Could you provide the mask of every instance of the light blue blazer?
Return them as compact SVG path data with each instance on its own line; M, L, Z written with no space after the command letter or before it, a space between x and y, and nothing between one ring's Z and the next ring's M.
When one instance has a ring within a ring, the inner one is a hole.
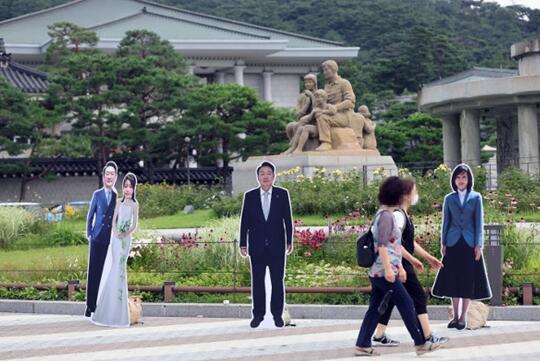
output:
M467 243L472 248L478 246L483 247L483 235L484 231L482 198L479 192L469 191L466 195L462 206L457 192L453 192L445 196L443 208L443 225L442 229L441 242L443 246L451 247L455 245L462 236Z

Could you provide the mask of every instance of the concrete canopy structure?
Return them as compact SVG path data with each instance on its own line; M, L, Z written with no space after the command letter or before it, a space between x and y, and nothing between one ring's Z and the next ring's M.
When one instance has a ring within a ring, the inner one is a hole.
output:
M357 57L358 47L345 47L339 43L189 11L142 0L76 0L66 4L0 22L0 32L6 43L6 51L13 54L13 59L24 64L38 64L43 62L50 39L47 33L47 25L62 21L68 21L95 31L99 38L97 48L107 52L114 52L127 30L142 29L152 31L170 42L175 49L183 54L190 67L190 71L209 82L226 83L232 82L253 87L262 99L273 101L276 106L293 107L300 88L301 76L318 68L322 61L329 59L344 60Z
M480 118L485 117L495 119L497 126L497 156L498 172L509 166L518 166L531 173L538 173L540 160L538 114L538 107L540 103L540 38L511 45L511 56L518 61L519 70L476 68L424 86L419 95L418 102L420 110L439 116L443 119L443 146L445 163L453 165L463 161L472 165L480 165Z

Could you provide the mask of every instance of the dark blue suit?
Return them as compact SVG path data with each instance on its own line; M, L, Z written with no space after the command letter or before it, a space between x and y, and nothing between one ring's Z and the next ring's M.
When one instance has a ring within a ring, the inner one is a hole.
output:
M260 188L253 189L245 193L242 208L240 231L240 247L247 247L250 258L252 277L253 317L263 319L265 312L265 286L264 282L266 266L269 268L272 285L271 306L271 312L274 318L281 318L284 304L284 275L286 246L291 246L293 234L292 218L289 194L286 189L274 186L272 190L268 219L265 219L262 207Z
M94 192L87 217L87 229L86 231L87 237L90 241L90 252L88 269L86 305L92 312L95 311L99 286L111 236L112 222L117 197L116 193L112 191L109 205L107 205L106 189L102 188Z
M472 249L476 246L483 247L483 214L482 199L480 193L473 191L469 191L466 195L462 206L459 198L459 194L455 192L449 194L445 197L443 209L442 246L452 247L457 244L461 236Z

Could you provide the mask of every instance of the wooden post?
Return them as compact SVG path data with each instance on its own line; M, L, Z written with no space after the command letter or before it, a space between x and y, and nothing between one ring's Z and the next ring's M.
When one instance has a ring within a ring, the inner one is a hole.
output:
M172 301L174 297L174 293L173 288L175 286L175 282L171 281L165 281L163 285L163 288L164 302L170 302Z
M523 299L523 305L533 305L534 289L533 284L531 283L525 283L522 285Z
M77 290L79 284L79 280L69 280L67 285L68 295L68 299L70 300L74 300L76 290Z

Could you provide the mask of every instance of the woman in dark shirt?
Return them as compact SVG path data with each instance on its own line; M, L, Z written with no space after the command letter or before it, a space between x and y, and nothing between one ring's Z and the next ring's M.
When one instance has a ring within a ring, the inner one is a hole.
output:
M430 254L415 242L415 237L414 226L407 212L410 207L418 203L418 195L415 183L411 178L403 178L402 182L404 190L404 196L401 205L401 209L394 212L394 217L398 227L402 230L402 247L404 247L402 264L407 276L407 280L404 284L405 288L411 297L414 303L416 313L422 329L425 339L437 343L447 343L449 338L436 336L431 330L427 310L427 298L423 288L418 279L414 267L423 270L423 265L419 260L412 256L413 252L419 255L423 258L434 268L438 269L442 266L442 262ZM399 342L388 337L385 333L394 305L391 301L386 311L379 319L379 323L372 343L377 346L398 346Z
M393 176L387 178L381 185L378 196L381 207L378 212L371 228L376 246L377 256L375 261L369 270L369 277L372 288L369 305L360 329L356 344L355 355L360 356L376 356L380 354L372 348L371 338L379 320L379 307L390 299L398 309L407 329L414 341L416 353L419 355L437 350L441 343L426 340L420 329L414 308L413 301L404 286L402 282L406 282L406 273L402 264L401 230L397 226L392 212L400 206L404 194L402 180L398 177Z

